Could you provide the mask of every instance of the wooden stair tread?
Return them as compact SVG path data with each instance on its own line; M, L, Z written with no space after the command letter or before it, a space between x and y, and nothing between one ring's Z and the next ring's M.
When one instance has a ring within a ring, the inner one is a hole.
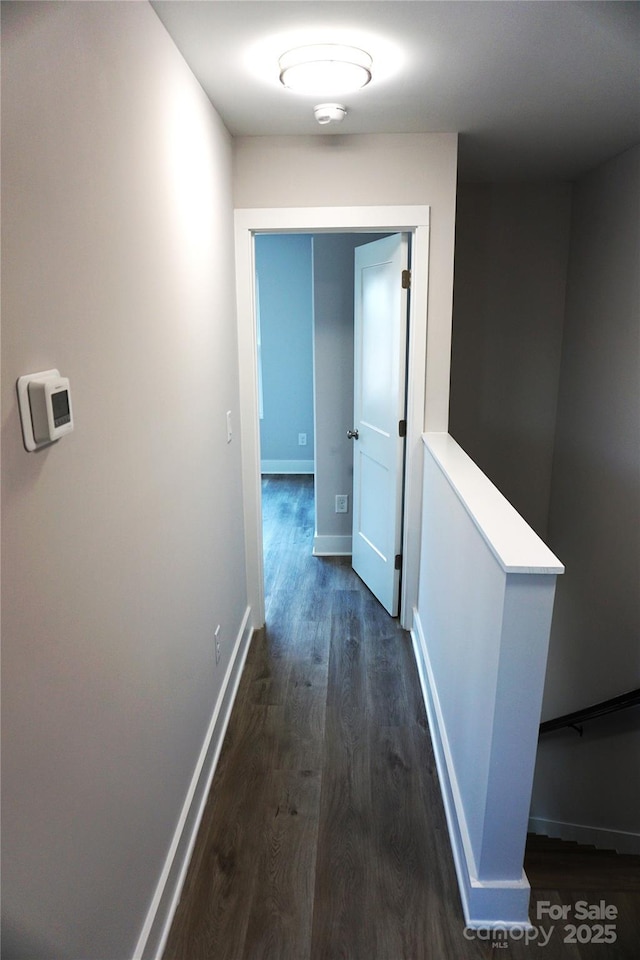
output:
M532 887L542 889L564 889L640 891L640 856L618 853L613 850L602 850L592 846L542 835L528 834L525 855L524 867Z

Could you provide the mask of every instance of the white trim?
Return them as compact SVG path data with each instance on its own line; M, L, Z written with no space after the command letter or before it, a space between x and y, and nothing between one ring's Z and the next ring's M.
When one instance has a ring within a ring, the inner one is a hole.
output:
M463 910L466 925L472 927L529 926L528 914L530 887L524 871L520 880L479 881L466 823L466 818L451 756L426 643L418 610L414 609L411 636L433 747Z
M166 859L140 935L133 954L133 960L161 960L174 916L180 897L230 717L252 636L250 608L246 608L235 644L191 780Z
M235 210L236 226L250 232L286 233L333 232L361 233L374 232L412 232L416 225L429 223L429 205L405 205L401 206L267 208L239 208Z
M507 573L540 574L563 574L564 566L494 485L451 436L445 433L425 433L423 440L432 457L503 570Z
M261 460L261 474L277 474L290 475L309 474L313 475L315 471L315 464L313 459L306 459L302 460Z
M327 556L352 556L352 535L320 535L316 534L314 538L313 551L313 555L318 557Z
M425 227L416 227L412 234L411 251L411 280L409 332L407 347L407 392L403 534L403 562L400 603L400 618L403 629L412 629L412 616L418 600L422 510L423 472L423 452L422 435L428 415L426 408L428 362L433 369L439 366L433 331L428 324L429 244L429 208L427 208L427 221ZM448 396L445 406L448 411Z
M621 854L627 854L640 855L640 834L617 830L589 826L546 819L538 817L529 817L528 828L530 832L564 840L590 845L602 850L613 850Z
M439 358L446 367L449 358L427 357L429 342L436 344L437 330L428 330L427 311L430 207L421 205L410 206L235 209L236 284L245 529L246 570L249 601L254 616L254 627L263 626L265 613L260 484L260 465L255 308L254 234L262 232L284 233L357 232L407 232L412 236L412 287L410 301L410 332L408 350L408 397L405 481L404 546L404 567L401 600L401 624L408 630L411 626L412 612L417 603L422 479L422 449L421 436L424 429L427 361L431 367Z

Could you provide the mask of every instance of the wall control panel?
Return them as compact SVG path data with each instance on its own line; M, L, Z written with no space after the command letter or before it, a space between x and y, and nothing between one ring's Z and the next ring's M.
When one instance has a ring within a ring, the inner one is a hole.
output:
M31 452L58 440L73 430L73 417L69 379L60 376L58 369L53 369L20 377L17 382L17 386L24 444L27 451Z

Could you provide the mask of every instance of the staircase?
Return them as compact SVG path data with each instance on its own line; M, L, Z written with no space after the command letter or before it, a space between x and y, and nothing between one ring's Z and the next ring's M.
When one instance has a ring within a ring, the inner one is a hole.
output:
M640 893L640 856L623 854L573 842L536 834L528 833L524 865L532 889L596 891L600 894L611 891L624 891Z

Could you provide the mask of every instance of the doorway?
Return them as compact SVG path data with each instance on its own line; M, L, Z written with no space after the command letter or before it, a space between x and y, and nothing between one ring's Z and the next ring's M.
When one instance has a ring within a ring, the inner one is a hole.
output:
M314 556L352 556L352 535L354 458L356 444L346 437L354 416L354 264L356 251L390 235L377 233L303 234L264 233L255 237L256 340L257 346L261 475L315 474L315 504L313 548Z
M255 236L262 233L377 233L404 232L411 235L412 288L407 373L407 450L404 489L404 569L400 613L402 626L411 629L413 609L417 601L419 542L419 525L422 477L422 452L421 437L424 427L425 380L427 351L427 296L429 207L389 207L377 208L298 208L237 210L235 215L238 341L239 348L245 538L247 580L252 624L256 629L264 625L264 581L263 576L259 424L259 396L257 372L257 340L255 320Z

